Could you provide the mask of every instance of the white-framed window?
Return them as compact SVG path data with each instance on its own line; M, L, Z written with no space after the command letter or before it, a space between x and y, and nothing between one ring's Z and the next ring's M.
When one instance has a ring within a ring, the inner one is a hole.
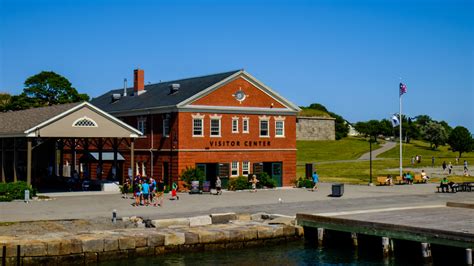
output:
M165 114L167 115L164 115L163 120L163 135L164 137L168 137L169 135L170 130L169 126L169 122L170 118L169 114Z
M269 118L265 116L261 117L259 117L260 119L260 137L268 137L270 136L269 127Z
M238 133L239 131L239 118L237 117L233 117L232 120L232 133Z
M146 128L146 117L139 117L137 120L137 129L141 132L143 133L141 134L145 134Z
M250 162L248 161L243 161L242 164L242 175L245 176L249 175L250 173L249 168L250 170Z
M217 115L213 115L211 116L210 117L210 136L213 137L220 137L221 135L221 118L222 116Z
M284 121L275 121L275 136L278 137L282 137L286 136L284 134Z
M248 117L244 117L242 121L242 133L249 133L249 119Z
M85 116L83 117L78 119L73 122L73 127L97 127L97 123L93 120L92 119Z
M199 113L197 114L193 114L192 117L192 133L193 137L202 137L204 134L204 130L203 126L204 116L206 115L200 115Z
M239 174L239 162L237 161L232 161L231 166L231 176L238 176Z

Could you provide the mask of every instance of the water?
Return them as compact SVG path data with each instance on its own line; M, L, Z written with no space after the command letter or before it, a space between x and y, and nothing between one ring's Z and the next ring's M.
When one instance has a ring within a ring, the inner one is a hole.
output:
M100 264L104 266L121 265L227 265L382 265L420 265L420 261L416 259L408 257L402 258L392 258L388 260L384 260L381 256L381 250L360 250L357 252L353 249L349 247L338 247L320 248L305 244L304 241L295 241L278 245L237 249L199 252L177 253L168 254L152 257L146 257L125 261L113 261Z

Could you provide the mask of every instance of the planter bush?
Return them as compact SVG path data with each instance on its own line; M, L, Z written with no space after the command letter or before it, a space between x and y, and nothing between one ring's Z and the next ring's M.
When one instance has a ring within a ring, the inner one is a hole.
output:
M248 180L248 177L244 176L239 176L238 178L232 179L229 180L228 189L231 190L241 190L248 189L252 186L251 185Z
M204 172L200 169L195 167L186 167L186 169L182 172L181 176L181 180L185 182L185 185L187 189L191 189L191 181L199 181L199 185L200 189L202 189L203 183L205 176Z
M36 189L33 188L23 181L17 181L19 182L7 183L0 183L0 201L11 201L17 199L24 199L24 191L29 189L30 193L30 197L36 196Z
M297 187L300 188L312 188L313 186L313 182L311 180L304 178L300 177L297 182Z
M276 187L276 181L271 178L267 173L262 173L257 175L257 179L259 180L259 183L257 183L257 187L260 188L266 187L267 188L272 188Z

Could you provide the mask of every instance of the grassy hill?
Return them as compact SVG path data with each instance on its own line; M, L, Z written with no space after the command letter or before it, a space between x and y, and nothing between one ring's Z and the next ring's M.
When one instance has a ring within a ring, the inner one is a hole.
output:
M369 181L370 169L370 161L355 161L363 154L369 151L369 146L367 140L360 138L346 138L338 141L297 141L297 177L304 177L305 171L304 163L314 162L322 182L339 182L359 184L367 184ZM442 146L436 151L431 150L428 143L421 141L414 141L409 144L403 144L403 163L404 167L417 168L416 173L420 172L423 168L428 169L431 165L431 157L434 156L436 167L440 167L442 161L451 162L454 164L457 153L450 151L447 146ZM372 165L373 181L378 176L390 174L398 175L399 159L399 145L377 157L381 160L373 160ZM464 154L459 161L460 166L465 158L471 167L471 173L474 173L474 152ZM458 176L449 178L455 182L474 181L474 177L465 177ZM417 155L421 155L422 159L421 164L411 165L410 162L411 157ZM373 145L373 149L377 149L381 145ZM438 182L437 178L432 182ZM348 162L346 160L355 160Z

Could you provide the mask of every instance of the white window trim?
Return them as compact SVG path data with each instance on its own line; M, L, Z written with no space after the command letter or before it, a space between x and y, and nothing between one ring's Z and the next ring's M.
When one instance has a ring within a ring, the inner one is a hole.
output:
M231 177L235 177L239 176L239 163L238 161L235 161L231 162L231 172L230 170L231 174ZM234 175L232 174L233 170L235 170L233 167L232 169L233 163L234 162L238 163L237 164L237 169L236 167L237 173L238 174Z
M249 117L243 117L242 122L242 133L249 133L249 129L250 121ZM245 130L244 126L244 122L247 122L247 130Z
M239 133L239 117L232 117L232 125L231 123L232 129L232 133ZM236 123L236 127L235 129L237 130L234 130L234 120Z
M247 173L246 175L250 174L250 161L243 161L242 164L242 175L244 175L244 164L247 163Z
M283 120L275 120L275 137L278 138L284 138L285 136L285 121ZM282 135L277 135L277 123L280 122L282 123Z
M163 137L169 137L170 125L169 123L170 121L169 117L165 116L162 122L162 126L163 132L161 133L163 133ZM168 122L168 132L166 132L168 134L164 134L165 133L165 123L166 119Z
M259 116L259 136L262 138L270 138L270 117L264 116ZM267 121L267 126L268 134L266 135L261 135L261 129L262 131L261 124L262 126L261 122L263 121Z
M192 136L195 137L204 137L204 116L200 117L197 117L193 116L192 121ZM200 120L201 122L201 135L195 135L194 133L195 129L195 126L194 121L196 120Z
M137 122L137 129L143 133L141 134L145 134L146 128L146 121L147 121L146 117L138 117ZM142 122L143 124L143 130L140 130L140 126L139 126Z
M77 119L72 123L72 127L86 127L84 128L91 127L98 127L98 124L92 119L86 116L84 116L82 117ZM78 126L75 124L82 120L87 120L93 123L93 126Z
M209 126L210 130L210 134L209 132L210 137L217 137L215 138L221 137L222 131L221 121L222 115L218 115L216 114L214 115L210 115L210 122ZM216 120L219 121L219 135L212 135L212 120Z

